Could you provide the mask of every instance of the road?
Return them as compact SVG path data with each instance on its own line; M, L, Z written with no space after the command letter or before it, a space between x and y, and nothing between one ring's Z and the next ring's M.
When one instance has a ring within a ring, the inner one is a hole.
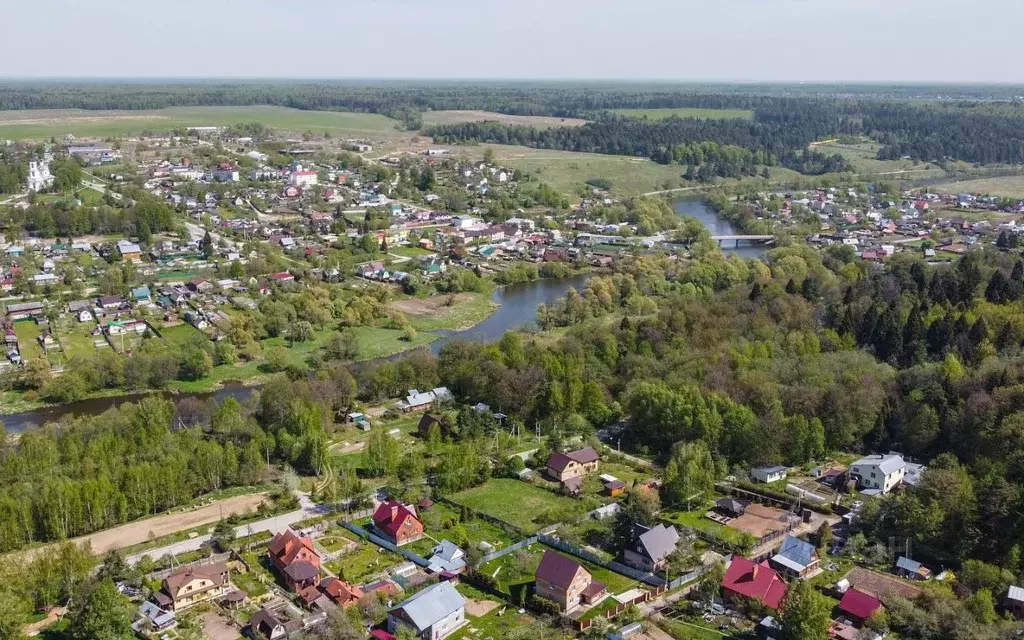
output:
M285 530L289 525L327 512L327 508L314 502L307 493L296 493L301 508L294 511L236 527L235 532L236 537L241 537L262 531L269 531L276 534ZM191 539L138 553L126 557L126 561L132 565L137 564L143 555L156 559L169 554L176 555L198 550L203 544L213 538L209 533Z

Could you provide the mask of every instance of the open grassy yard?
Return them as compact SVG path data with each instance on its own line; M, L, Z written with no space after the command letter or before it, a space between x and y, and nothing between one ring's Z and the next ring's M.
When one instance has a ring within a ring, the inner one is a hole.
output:
M638 582L630 578L542 544L537 542L523 549L510 553L482 566L481 572L494 576L498 582L500 590L517 598L521 589L533 587L535 572L545 552L552 551L566 556L577 562L590 572L594 580L604 583L611 594L621 593L637 586Z
M260 106L237 107L176 107L154 110L126 111L48 110L0 111L0 137L12 139L39 139L71 133L78 136L109 137L136 135L145 131L166 132L176 128L192 126L227 126L255 121L282 132L300 133L310 129L319 135L326 131L336 136L346 135L389 136L402 133L395 129L396 122L384 116L373 114L320 111L305 111L280 107Z
M183 345L188 344L198 338L206 339L206 335L191 325L186 323L182 323L171 327L164 328L160 330L166 342L172 345Z
M43 328L31 320L24 320L14 323L14 329L18 339L19 350L24 362L43 357L43 351L37 339Z
M493 478L485 484L453 495L452 500L517 526L527 532L533 532L548 524L579 519L587 510L587 505L582 501L559 495L555 493L518 480L503 478Z
M387 569L406 562L403 557L384 550L369 542L361 542L358 549L342 556L326 565L328 569L346 581L359 584L365 583L371 578L380 574L386 573Z
M652 120L661 120L671 117L709 119L753 119L754 114L752 110L732 109L681 108L630 109L616 109L612 111L616 114L632 118L646 118Z
M1024 176L1006 176L1004 177L984 178L971 180L967 180L932 186L928 189L941 193L973 193L1010 198L1024 197Z
M430 255L437 253L436 252L417 246L408 245L410 246L401 246L389 247L388 253L399 256L411 258L417 258Z
M497 549L504 548L517 541L517 537L509 534L503 529L480 518L474 518L468 521L456 522L459 515L455 509L446 504L436 502L431 508L422 513L422 518L426 528L426 533L438 540L448 539L463 547L478 548L481 542L485 542ZM452 525L445 528L445 524Z
M582 119L539 116L512 115L486 111L462 110L427 111L423 116L424 126L456 124L474 122L498 122L503 124L527 126L543 129L559 126L581 126L588 122Z
M688 511L664 510L661 514L662 519L674 524L705 532L718 537L728 543L739 544L743 541L743 534L737 530L703 517L709 508L706 506Z

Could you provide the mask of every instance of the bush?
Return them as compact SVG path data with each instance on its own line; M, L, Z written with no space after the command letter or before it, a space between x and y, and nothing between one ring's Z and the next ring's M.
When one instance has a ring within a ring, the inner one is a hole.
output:
M536 595L532 595L527 602L528 607L535 612L542 615L552 615L556 616L560 614L560 608L557 603L545 597Z

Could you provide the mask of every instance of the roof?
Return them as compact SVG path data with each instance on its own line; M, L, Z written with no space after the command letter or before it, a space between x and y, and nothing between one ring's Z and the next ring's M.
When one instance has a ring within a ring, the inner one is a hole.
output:
M320 586L326 594L336 601L343 602L354 599L357 600L362 598L365 594L363 590L357 585L351 585L337 578L329 577L322 582Z
M729 498L722 498L715 501L715 505L717 508L736 513L741 513L746 509L747 503L737 500Z
M152 621L155 626L162 627L175 620L175 613L171 611L166 611L150 601L145 601L140 605L139 612L140 615Z
M374 514L373 519L375 526L394 537L401 528L406 520L410 517L418 522L418 519L413 509L392 499L390 499L380 504Z
M28 302L24 303L20 303L8 305L7 310L8 314L13 313L28 311L41 310L43 306L42 302Z
M772 559L772 561L799 572L805 569L819 559L815 548L811 543L791 535L787 535L784 540L778 553Z
M276 617L273 613L265 608L262 608L252 616L249 621L250 627L254 630L266 629L267 631L271 631L276 628L283 625L283 622Z
M287 529L283 532L276 534L270 543L268 548L272 555L279 559L282 565L288 566L295 561L301 549L306 548L313 552L319 559L319 553L313 544L311 539L307 537L301 537L296 534L290 529ZM297 579L301 579L294 576Z
M1008 599L1016 601L1024 602L1024 589L1018 586L1012 585L1009 588L1007 596Z
M604 583L594 580L592 580L588 586L583 590L581 595L589 599L594 597L606 591L607 587Z
M787 467L783 466L775 465L777 466L772 466L755 468L754 471L759 471L764 473L769 474L783 473L787 471Z
M886 455L873 455L867 456L855 462L850 466L870 465L877 466L884 474L888 475L906 467L905 463L901 455L897 454L888 454Z
M466 567L465 554L462 549L450 541L445 539L433 549L433 555L430 557L428 569L435 573L449 572L450 573L458 573Z
M839 604L839 609L858 619L865 620L869 618L883 606L881 601L875 595L853 588L847 590Z
M118 249L122 254L127 253L140 253L141 249L138 244L127 242L122 241L117 244Z
M549 458L546 466L551 469L559 473L565 470L571 462L576 462L580 464L584 464L597 461L599 457L596 451L590 447L566 453L553 452Z
M176 596L179 589L196 579L204 579L211 580L216 587L227 582L228 567L226 563L221 562L212 564L183 567L173 572L162 581L167 591L172 597Z
M755 599L767 606L778 609L786 593L786 585L774 570L769 567L756 564L752 561L735 555L722 581L722 586L738 594Z
M285 567L284 572L295 581L302 581L311 579L319 575L319 568L313 564L307 561L298 561L290 564Z
M391 610L391 614L396 614L412 623L419 631L423 631L451 614L464 608L466 601L450 582L440 582L417 593L401 603Z
M679 539L679 535L675 528L671 526L667 527L663 523L658 525L639 535L639 541L648 556L655 562L661 561L675 551Z
M916 574L921 572L922 568L921 563L902 556L898 558L896 565L897 568Z
M579 571L583 569L579 563L565 556L550 550L546 550L534 574L537 579L543 580L563 589L567 589L571 584Z

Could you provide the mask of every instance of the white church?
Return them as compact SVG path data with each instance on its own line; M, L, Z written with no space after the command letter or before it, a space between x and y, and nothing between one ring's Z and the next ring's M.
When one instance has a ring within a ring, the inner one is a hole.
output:
M28 190L34 192L40 191L46 189L52 184L54 179L50 171L50 165L48 160L39 160L32 158L29 163L29 168L27 184Z

